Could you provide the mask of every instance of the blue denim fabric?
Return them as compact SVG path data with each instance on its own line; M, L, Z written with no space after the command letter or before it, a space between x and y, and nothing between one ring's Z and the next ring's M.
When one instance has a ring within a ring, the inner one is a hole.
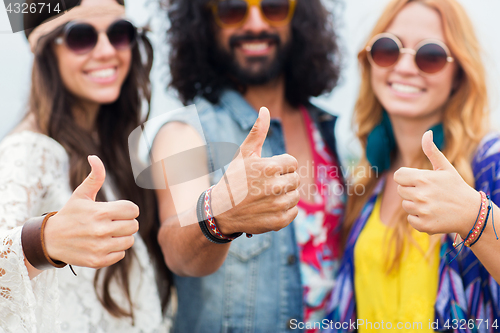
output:
M214 274L201 278L175 277L179 303L173 332L185 333L218 332L230 333L249 332L268 333L290 332L289 322L292 318L303 322L303 290L301 285L297 245L292 224L280 231L254 236L250 239L243 236L232 242L227 259L221 268ZM222 96L218 105L213 105L203 99L195 101L203 132L202 136L209 142L229 142L241 145L258 117L258 113L237 92L228 90ZM266 157L286 153L281 122L273 119L270 126L270 131L262 149L262 156ZM336 118L310 105L306 105L313 119L323 124L322 128L328 132L323 135L326 143L336 152L333 132ZM192 124L192 119L179 114L172 117L169 121L180 121ZM217 170L210 179L213 185L222 178L222 170Z

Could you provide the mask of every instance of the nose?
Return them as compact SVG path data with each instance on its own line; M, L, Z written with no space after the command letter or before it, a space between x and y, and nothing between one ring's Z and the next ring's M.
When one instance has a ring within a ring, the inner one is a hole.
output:
M100 59L105 59L113 56L116 54L116 50L111 44L106 34L104 33L100 33L98 39L98 41L92 53L93 57Z
M393 70L402 75L418 75L419 73L418 69L415 62L415 56L409 53L402 53L396 64Z
M251 6L250 6L248 15L247 19L242 27L242 29L248 32L250 32L254 34L258 34L263 31L270 28L269 24L264 20L264 19L261 14L260 10L257 6L253 5Z

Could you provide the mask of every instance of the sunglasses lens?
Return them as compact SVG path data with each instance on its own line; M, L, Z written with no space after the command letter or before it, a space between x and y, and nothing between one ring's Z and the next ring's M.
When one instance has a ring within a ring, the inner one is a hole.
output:
M136 39L136 30L134 26L129 22L124 20L120 20L111 25L108 30L107 34L110 42L117 50L121 50L129 48L132 46Z
M246 1L238 0L226 0L218 2L216 7L218 16L220 21L224 24L230 25L239 23L244 20L248 10L248 6Z
M392 39L387 37L382 37L373 43L370 53L373 61L377 65L381 67L388 67L393 65L397 62L400 53L398 44Z
M278 22L286 20L288 18L290 10L290 0L262 0L261 4L261 8L263 13L267 19L274 22Z
M67 32L66 37L66 43L69 49L76 53L84 53L89 51L93 49L97 42L98 36L96 31L90 24L74 24Z
M437 44L433 43L429 43L424 45L420 47L416 54L415 59L417 65L422 72L430 74L436 73L443 69L447 62L447 54L444 48Z

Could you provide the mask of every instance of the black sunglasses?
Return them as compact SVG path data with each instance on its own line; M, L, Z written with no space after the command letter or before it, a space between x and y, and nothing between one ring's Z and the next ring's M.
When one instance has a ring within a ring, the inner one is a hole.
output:
M68 48L77 54L84 54L89 52L94 49L98 41L98 31L91 24L73 21L64 26L63 35L55 39L56 44L61 44L64 42ZM131 48L135 45L139 31L131 22L123 19L121 19L114 22L107 28L106 33L108 40L113 47L118 50L123 50Z

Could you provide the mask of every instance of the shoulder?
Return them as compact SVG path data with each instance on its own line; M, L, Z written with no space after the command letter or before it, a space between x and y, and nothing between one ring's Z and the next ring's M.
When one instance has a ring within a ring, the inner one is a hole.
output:
M192 125L185 122L172 120L161 127L154 139L152 149L152 156L155 161L158 161L182 152L185 152L191 149L202 146L206 144L199 132Z
M310 102L305 105L305 106L312 118L317 122L322 122L329 121L334 122L337 120L337 116L333 113L329 112L322 108L316 105L311 102Z
M192 104L163 114L150 119L145 125L144 131L147 136L153 138L154 144L160 139L164 142L164 140L173 140L178 141L179 139L178 135L182 136L186 135L190 137L193 135L203 136L202 118L209 116L214 110L211 104L207 101L203 99L196 99Z
M68 156L65 149L56 141L46 135L30 131L16 132L5 137L0 143L0 169L13 168L23 168L32 172L37 169L44 171L48 169L56 171L59 171L68 165Z
M217 102L219 103L214 104L210 102L206 99L200 96L195 98L190 104L179 109L168 113L165 119L165 123L174 122L174 121L186 123L196 128L200 121L217 115L226 111L226 109L223 105L222 101Z
M500 133L492 132L486 135L480 142L472 159L472 170L476 179L485 173L487 169L491 171L496 174L498 168L497 165L500 165Z
M56 150L53 152L55 153L66 155L66 152L62 145L53 139L46 135L36 132L28 130L24 130L10 134L3 138L0 142L0 148L4 148L8 147L12 145L28 147L47 148Z
M475 186L477 190L481 190L489 194L493 195L494 200L496 203L500 202L500 193L498 189L500 189L500 133L490 133L481 140L472 161L472 168L475 179Z
M500 156L500 133L495 132L491 132L485 136L481 141L478 147L474 156L473 163L480 163L486 159L494 158L498 159Z
M17 132L7 135L0 143L0 152L14 149L19 152L29 152L38 155L42 151L48 151L57 158L67 159L67 155L66 151L62 145L50 137L43 134L26 130L24 131Z

